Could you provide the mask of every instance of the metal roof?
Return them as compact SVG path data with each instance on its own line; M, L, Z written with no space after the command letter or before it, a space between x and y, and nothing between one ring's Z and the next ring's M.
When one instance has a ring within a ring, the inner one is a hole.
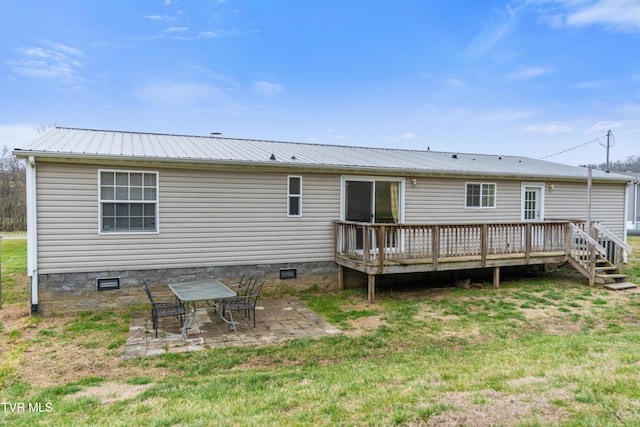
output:
M13 153L19 157L42 157L140 160L164 162L176 162L185 161L201 163L291 167L307 167L361 171L389 171L422 174L486 175L557 178L574 179L587 177L587 169L519 156L475 154L363 147L228 138L217 135L207 136L197 136L83 129L56 127L40 135L32 141L14 149ZM627 182L629 177L593 170L593 178Z

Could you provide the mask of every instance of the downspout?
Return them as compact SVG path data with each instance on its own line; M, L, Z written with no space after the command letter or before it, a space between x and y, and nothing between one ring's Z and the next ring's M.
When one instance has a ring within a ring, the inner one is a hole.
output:
M37 230L37 203L36 180L36 164L34 156L29 156L27 163L26 176L27 219L27 268L31 283L30 293L31 295L31 312L36 312L38 308L38 283Z
M624 205L623 228L623 241L626 242L628 241L628 229L629 207L629 202L630 190L632 190L634 182L632 181L626 184L624 194L625 195L624 200ZM627 261L627 255L626 251L623 251L623 262L626 263Z

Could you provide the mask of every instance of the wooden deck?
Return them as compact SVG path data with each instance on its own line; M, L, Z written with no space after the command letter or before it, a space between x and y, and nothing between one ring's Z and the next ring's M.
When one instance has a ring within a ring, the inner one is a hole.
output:
M379 224L342 221L334 221L335 262L340 266L340 287L342 287L343 267L366 273L369 279L369 300L373 301L375 290L375 279L376 275L486 268L494 268L494 286L499 286L500 267L567 262L576 246L576 230L581 230L569 221L455 224Z

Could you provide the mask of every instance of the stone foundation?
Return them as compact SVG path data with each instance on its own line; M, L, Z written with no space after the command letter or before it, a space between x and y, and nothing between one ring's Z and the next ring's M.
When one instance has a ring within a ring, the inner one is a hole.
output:
M174 269L132 270L80 273L41 274L38 278L39 296L38 313L45 315L74 312L107 310L149 303L148 299L142 287L142 279L146 280L153 291L163 293L167 296L173 295L166 285L171 282L182 282L210 278L215 278L224 283L237 282L244 275L254 274L266 281L263 292L301 291L314 287L320 290L335 290L338 286L338 267L334 261L293 264L280 264ZM120 278L120 289L98 291L97 279ZM280 269L297 269L297 278L280 280Z

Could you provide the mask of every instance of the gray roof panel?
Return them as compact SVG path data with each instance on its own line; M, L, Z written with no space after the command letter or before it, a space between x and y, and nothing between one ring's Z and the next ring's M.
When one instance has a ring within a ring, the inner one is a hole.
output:
M492 155L330 145L227 138L219 136L194 136L65 128L57 127L42 134L32 141L14 150L14 154L21 157L30 156L133 158L162 161L175 161L186 160L205 163L230 162L239 164L309 166L320 168L333 168L361 170L394 170L400 172L478 175L501 175L530 177L587 178L587 169L519 156ZM624 181L630 178L594 170L594 178Z

